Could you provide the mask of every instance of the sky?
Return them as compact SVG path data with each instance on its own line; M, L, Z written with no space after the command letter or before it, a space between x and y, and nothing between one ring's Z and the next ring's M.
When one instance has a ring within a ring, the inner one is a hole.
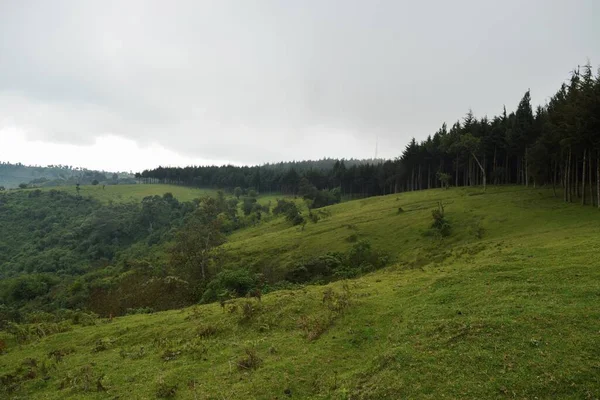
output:
M513 111L526 90L531 89L533 105L545 103L574 68L589 61L596 67L600 65L600 4L597 0L411 1L306 0L88 1L21 1L0 0L0 160L38 165L63 164L103 170L136 171L161 165L220 164L252 165L279 161L324 158L368 158L377 157L393 158L400 155L410 138L424 139L446 122L451 125L471 108L477 117L498 115L504 106Z

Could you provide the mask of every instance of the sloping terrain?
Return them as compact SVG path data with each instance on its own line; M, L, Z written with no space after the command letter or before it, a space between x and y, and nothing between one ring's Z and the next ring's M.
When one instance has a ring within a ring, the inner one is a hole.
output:
M111 202L117 203L122 202L140 202L144 197L157 195L161 196L166 193L172 193L180 202L190 201L202 196L214 194L216 190L191 188L190 187L164 184L134 184L122 185L81 185L79 194L84 197L90 197L106 203ZM63 190L73 194L78 194L74 185L69 187L64 186L50 187L45 187L41 190Z
M564 204L547 189L491 188L484 194L474 189L433 190L358 200L325 208L318 223L295 227L278 218L232 234L225 248L236 256L236 263L283 275L288 263L332 251L344 251L358 240L369 240L374 247L389 254L393 265L357 279L276 292L263 296L146 315L137 315L88 322L88 326L38 323L1 335L5 353L0 356L1 394L7 398L104 398L259 399L312 398L335 399L460 398L599 398L600 390L600 213L595 208ZM452 232L446 238L431 233L432 212L441 200Z

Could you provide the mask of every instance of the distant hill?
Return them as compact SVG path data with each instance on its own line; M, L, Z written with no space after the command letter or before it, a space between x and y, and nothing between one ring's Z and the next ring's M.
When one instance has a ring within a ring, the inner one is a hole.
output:
M130 183L136 183L133 175L127 172L112 172L91 170L87 169L64 165L32 166L24 165L20 163L13 164L0 161L0 187L7 189L16 188L21 184L25 184L38 187L43 186L55 186L82 184L91 184L94 180L101 184Z

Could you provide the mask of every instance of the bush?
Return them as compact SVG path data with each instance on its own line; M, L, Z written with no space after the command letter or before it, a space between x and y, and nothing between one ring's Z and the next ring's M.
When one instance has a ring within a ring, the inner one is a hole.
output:
M352 246L347 255L346 264L351 267L359 269L362 272L366 272L381 268L386 265L388 261L388 257L373 249L369 241L361 240Z
M236 297L245 296L246 294L259 286L258 276L243 268L238 269L226 270L220 272L208 285L202 297L201 301L206 303L218 300L225 297Z
M244 215L248 215L252 212L257 201L256 198L252 197L245 197L242 204L242 208Z
M262 359L258 355L255 348L245 348L245 355L237 361L237 365L239 370L253 370L258 368L262 363Z
M338 253L329 253L325 255L316 257L304 262L300 262L293 264L292 268L286 275L286 280L293 283L304 283L313 280L317 280L330 278L333 275L334 271L342 267L343 255Z
M433 210L432 209L432 214L433 222L431 228L443 237L449 236L451 233L451 227L449 223L445 218L445 210L443 204L440 202L438 202L438 208Z
M363 273L384 267L389 261L388 257L380 252L373 249L368 241L357 241L346 254L340 253L328 253L325 255L312 258L306 261L293 263L285 277L286 280L292 283L321 282L327 282L339 279L353 278Z
M292 211L298 211L298 209L296 205L293 201L289 201L284 199L277 199L277 203L275 207L273 209L273 214L276 215L286 215L290 213Z

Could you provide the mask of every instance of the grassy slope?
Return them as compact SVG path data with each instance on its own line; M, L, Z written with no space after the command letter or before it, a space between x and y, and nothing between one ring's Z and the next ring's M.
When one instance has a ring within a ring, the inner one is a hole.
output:
M104 189L101 185L94 186L90 185L82 185L80 193L83 197L90 196L106 203L110 201L117 202L126 202L130 201L139 202L146 196L159 195L170 192L180 201L189 201L207 195L213 194L217 191L209 189L200 189L174 185L160 184L135 184L131 185L106 185ZM76 195L75 187L57 186L59 187L45 187L41 190L66 190Z
M563 204L548 191L493 187L486 195L471 195L475 190L426 191L351 202L331 207L331 217L301 231L276 220L235 234L228 246L242 252L242 261L264 264L261 258L272 259L273 268L286 260L350 246L343 238L354 232L391 253L398 261L397 265L347 283L352 303L342 312L334 315L330 328L324 322L329 312L322 300L325 287L308 287L304 290L276 292L263 298L261 304L252 299L254 314L245 322L240 310L247 300L237 300L238 310L231 312L212 305L154 314L125 317L91 327L80 327L21 346L8 341L9 351L0 357L0 369L3 374L15 371L27 357L38 360L37 377L25 382L15 398L154 398L159 388L177 384L177 399L297 398L366 399L427 398L600 398L600 263L598 242L600 215L595 209ZM454 227L453 236L443 241L421 235L431 221L430 210L438 199L444 199L447 215ZM254 349L263 362L255 371L238 370L236 364L248 349ZM47 353L59 349L75 350L59 362L52 361ZM322 329L326 331L315 340L308 340L303 333ZM204 339L198 334L208 326L217 332ZM180 352L173 360L165 361L166 351ZM96 392L98 377L109 392ZM329 286L344 293L342 281ZM486 230L481 240L476 234L480 226ZM38 366L45 362L49 368L46 373ZM406 211L397 215L398 206Z
M169 191L176 198L181 202L190 201L207 195L211 196L217 193L217 189L208 189L166 184L133 184L131 185L106 185L103 190L102 185L95 186L91 185L83 185L80 192L81 196L89 196L105 203L111 201L115 203L132 201L137 202L141 201L144 197L149 196L157 195L161 196ZM275 194L261 194L257 200L262 204L268 204L270 201L273 206L276 202L276 199L283 196ZM64 190L76 195L76 190L74 186L55 186L53 187L42 187L41 190Z

